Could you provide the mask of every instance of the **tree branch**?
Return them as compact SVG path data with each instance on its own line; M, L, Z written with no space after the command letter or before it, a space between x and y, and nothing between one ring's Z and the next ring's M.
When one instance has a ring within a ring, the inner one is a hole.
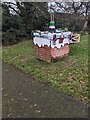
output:
M9 8L13 10L15 12L21 16L23 16L18 12L20 11L15 10L10 4L9 7Z
M11 5L10 4L17 6L15 3L11 2L3 2L3 3Z
M44 15L47 17L47 14L40 9L39 7L34 4L34 2L31 2L32 5Z

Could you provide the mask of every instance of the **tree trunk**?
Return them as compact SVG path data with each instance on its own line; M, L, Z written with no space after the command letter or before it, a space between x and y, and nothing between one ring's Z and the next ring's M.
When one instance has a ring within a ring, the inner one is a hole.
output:
M86 31L88 24L88 17L85 18L85 24L84 22L83 28L81 32L82 33L84 33Z

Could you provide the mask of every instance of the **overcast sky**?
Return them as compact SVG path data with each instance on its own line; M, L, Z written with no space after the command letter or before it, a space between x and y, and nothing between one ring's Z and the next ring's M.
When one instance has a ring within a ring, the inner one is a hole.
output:
M78 2L79 1L80 2L81 1L81 2L87 2L90 1L90 0L19 0L19 1L23 1L23 2L50 2L50 1L54 1L54 2L71 2L74 1L74 2ZM3 2L6 1L6 2L14 2L15 0L1 0ZM18 1L18 0L17 1Z
M42 2L47 1L49 1L48 4L48 12L54 12L54 11L50 9L51 4L52 5L55 11L60 13L64 13L64 11L65 13L64 8L61 8L57 6L58 5L54 3L56 2L50 2L51 1L55 1L59 2L62 1L61 4L64 4L66 6L68 4L65 4L65 1L72 1L79 2L84 0L0 0L3 2L11 2L15 3L17 1L23 2L23 1L27 2L26 1L30 2L29 1L31 2L34 1L32 2L37 1L44 1ZM13 13L14 11L10 9L10 12ZM88 1L90 1L90 0L85 0L85 2ZM17 9L15 5L14 8L16 8ZM84 10L84 9L83 8L83 10Z

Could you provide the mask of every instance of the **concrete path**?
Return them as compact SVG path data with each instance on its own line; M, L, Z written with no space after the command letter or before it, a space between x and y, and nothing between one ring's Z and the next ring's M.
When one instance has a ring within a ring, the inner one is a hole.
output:
M10 65L3 63L3 67L2 74L3 74L2 78L3 88L2 92L3 94L3 118L9 118L7 117L14 118L53 118L87 118L88 114L87 110L87 106L79 102L74 100L74 99L69 97L61 91L57 91L53 88L40 83L36 81L28 74L26 74L20 70L17 69Z

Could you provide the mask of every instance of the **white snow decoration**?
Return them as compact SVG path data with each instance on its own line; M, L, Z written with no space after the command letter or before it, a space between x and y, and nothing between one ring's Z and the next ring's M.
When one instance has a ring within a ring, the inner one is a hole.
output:
M53 40L53 36L56 34L56 38L60 38L60 36L62 33L50 33L50 31L47 35L47 37L49 40Z
M43 48L46 44L49 48L50 44L50 40L49 40L46 38L38 37L34 37L34 41L33 39L35 46L36 44L40 47L43 46Z
M57 39L55 45L54 45L52 40L51 42L51 48L56 48L54 47L60 48L66 44L69 44L69 39L65 39L64 38L63 43L59 43L59 38L58 41Z
M54 29L55 27L56 26L51 26L48 28Z
M73 33L69 32L58 33L50 33L50 32L46 34L42 34L40 38L40 36L35 36L33 40L34 44L39 46L39 47L43 46L44 47L46 45L49 47L53 48L58 47L56 48L60 48L66 44L68 44L72 43L72 40L70 40L69 35L73 35L71 34ZM64 37L63 43L59 43L60 37L62 34ZM56 34L57 41L56 39L55 44L53 42L53 36Z
M59 40L57 40L54 46L53 41L51 41L51 48L56 48L54 47L61 48L62 45L63 47L63 43L61 43L60 45Z
M62 48L60 47L66 45L64 44L69 44L69 39L67 38L63 40L63 43L59 43L59 39L56 40L55 44L54 46L53 41L46 38L35 37L33 41L34 41L34 44L39 46L40 47L44 47L46 45L49 47L53 48L57 47L58 48Z
M54 34L49 32L47 35L47 37L49 40L53 40L53 36Z
M39 36L41 34L37 33L33 33L34 36Z
M63 32L62 35L63 33L64 37L69 37L67 36L71 35L73 34L71 32Z

